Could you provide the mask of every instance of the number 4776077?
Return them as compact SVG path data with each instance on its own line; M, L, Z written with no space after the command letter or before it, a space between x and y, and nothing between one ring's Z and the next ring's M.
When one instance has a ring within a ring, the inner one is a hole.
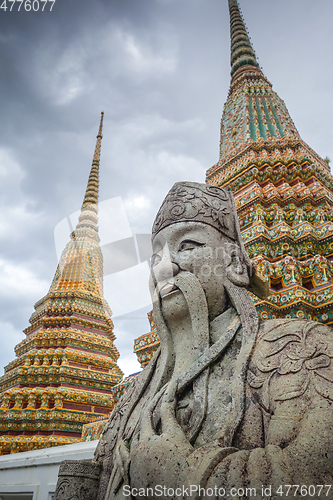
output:
M276 490L276 494L284 497L293 496L299 498L300 496L308 498L311 497L327 497L332 485L308 485L310 486L302 485L280 485L278 489Z
M6 12L8 9L11 13L14 10L20 11L21 10L30 11L34 11L34 12L47 10L52 11L54 4L56 0L3 0L0 6L0 8ZM46 8L47 3L48 7Z

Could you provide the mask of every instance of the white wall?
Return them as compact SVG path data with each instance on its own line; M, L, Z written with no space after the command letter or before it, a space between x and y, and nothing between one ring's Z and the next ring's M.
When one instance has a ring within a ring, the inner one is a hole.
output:
M0 456L0 500L52 500L55 490L60 463L65 460L76 460L91 459L98 442L97 440L50 448L8 455Z

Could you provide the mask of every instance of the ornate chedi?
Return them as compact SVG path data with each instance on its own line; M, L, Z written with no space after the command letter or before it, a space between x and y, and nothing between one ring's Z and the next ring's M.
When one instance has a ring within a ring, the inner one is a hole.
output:
M136 339L134 345L134 352L137 356L139 362L142 368L147 365L159 345L159 339L152 311L148 313L148 317L151 329L149 333L143 335Z
M123 375L117 364L118 352L113 343L114 339L111 311L103 296L103 259L98 237L98 208L99 168L103 115L102 115L89 180L78 223L62 254L49 293L35 304L35 310L30 319L30 326L24 331L26 338L15 347L16 359L5 367L5 374L0 379L0 454L10 453L71 443L80 441L82 426L93 418L108 415L127 385L118 384Z
M230 188L234 194L245 246L257 270L270 280L270 297L265 301L253 296L259 315L262 319L286 317L294 317L317 320L327 324L333 325L333 283L333 179L328 164L313 151L300 137L283 101L272 89L272 85L267 79L260 68L236 0L229 0L231 35L231 84L221 123L220 160L207 171L206 182L213 185ZM156 331L152 331L136 340L134 350L143 366L148 362L158 345L155 341Z
M229 0L231 35L231 87L224 108L221 125L220 160L207 173L207 183L218 186L229 187L234 193L244 243L255 267L270 280L270 295L267 300L254 299L261 319L288 317L311 319L333 325L333 261L333 179L327 162L321 158L301 139L284 103L272 89L271 85L260 69L250 41L236 0Z

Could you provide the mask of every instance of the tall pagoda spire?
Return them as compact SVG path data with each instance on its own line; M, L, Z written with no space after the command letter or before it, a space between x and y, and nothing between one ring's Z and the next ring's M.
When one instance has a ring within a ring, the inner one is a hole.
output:
M104 113L102 111L93 159L87 186L81 209L81 213L79 217L79 221L73 234L72 237L78 239L81 235L86 236L87 229L90 229L90 236L96 238L99 242L98 231L98 220L97 216L98 212L99 186L99 172L103 123Z
M237 0L228 0L229 4L230 18L231 51L231 75L233 76L237 70L241 69L245 66L251 66L254 68L259 68L259 64L247 32L239 7Z
M228 159L233 157L245 148L257 141L269 140L273 138L278 139L287 136L291 138L299 138L298 132L283 101L272 89L272 85L264 75L260 67L241 14L237 0L228 0L230 17L231 59L231 83L227 102L225 104L221 124L220 155L220 161L209 170L209 175L212 170L218 170Z
M103 295L103 257L99 243L97 214L98 210L99 169L103 119L102 113L92 165L78 223L62 254L48 294L35 304L35 310L30 319L30 326L24 331L26 338L15 347L16 359L5 367L5 375L0 378L0 454L53 446L80 441L82 426L95 418L109 413L126 386L119 384L123 375L117 363L119 354L113 343L115 339L110 309Z
M333 180L328 166L300 137L283 101L272 89L272 85L261 71L236 0L228 0L230 16L231 56L231 83L221 122L220 160L206 172L206 182L213 185L230 188L234 194L244 242L255 268L269 280L270 295L265 301L253 296L260 319L282 317L315 319L333 326ZM151 332L136 339L134 351L143 367L149 362L160 343L152 316L148 314L151 326Z
M207 171L206 180L209 184L231 188L234 194L244 242L255 267L270 280L270 296L265 300L254 299L261 318L292 317L315 319L333 325L333 180L328 164L302 140L291 118L284 102L276 93L260 68L236 0L228 0L230 16L231 58L231 82L228 97L224 107L221 123L220 156L219 161Z
M98 232L98 209L99 187L99 174L102 132L104 114L102 111L92 163L86 190L79 217L75 230L71 233L71 242L68 243L61 256L58 267L51 285L50 291L55 291L73 289L84 291L94 292L98 295L103 295L103 260L101 250L99 246L100 239ZM107 303L104 307L108 308Z
M88 181L88 183L84 199L82 206L82 209L89 207L94 207L98 210L99 184L99 171L100 161L102 134L104 111L101 114L100 124L93 158L92 165Z

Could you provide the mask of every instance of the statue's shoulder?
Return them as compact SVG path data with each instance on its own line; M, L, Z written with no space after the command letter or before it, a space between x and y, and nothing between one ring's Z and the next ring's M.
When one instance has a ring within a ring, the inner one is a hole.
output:
M314 389L316 393L328 399L333 400L333 329L322 323L308 320L288 319L274 319L260 322L258 336L249 368L248 381L250 386L255 389L261 389L269 387L274 390L276 400L284 400L291 399L306 393L308 389Z
M265 344L267 348L271 344L276 342L283 338L288 339L287 345L291 342L293 337L295 342L302 341L313 344L320 340L321 341L325 340L330 343L333 343L333 328L317 321L286 318L284 319L275 319L263 321L260 321L257 341L257 345L263 347Z

